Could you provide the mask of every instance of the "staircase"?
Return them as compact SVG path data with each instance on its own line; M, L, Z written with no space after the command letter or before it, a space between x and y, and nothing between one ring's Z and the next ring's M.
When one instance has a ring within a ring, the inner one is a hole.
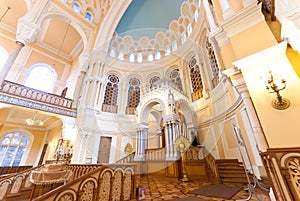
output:
M216 163L219 175L219 179L222 184L230 185L243 186L247 185L248 183L245 171L244 170L243 164L236 159L220 159L216 160Z

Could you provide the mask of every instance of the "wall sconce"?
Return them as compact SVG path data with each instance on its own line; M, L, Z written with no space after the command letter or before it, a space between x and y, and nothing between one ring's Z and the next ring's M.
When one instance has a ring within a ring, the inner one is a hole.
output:
M272 101L272 105L275 109L282 110L283 110L289 107L290 103L291 102L287 99L282 97L279 92L284 89L286 88L286 82L282 77L277 75L278 74L272 74L272 71L269 71L267 75L266 74L265 79L262 78L265 83L266 87L266 88L269 92L270 93L276 93L277 97Z

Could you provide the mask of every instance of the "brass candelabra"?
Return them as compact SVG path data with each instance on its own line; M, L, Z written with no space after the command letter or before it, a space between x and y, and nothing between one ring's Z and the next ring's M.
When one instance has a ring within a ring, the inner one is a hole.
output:
M279 92L285 89L286 87L286 82L283 78L279 78L279 76L275 74L272 73L272 71L269 71L264 80L266 87L266 88L269 92L270 93L276 93L276 98L272 101L272 105L275 109L282 110L283 110L289 107L290 103L291 102L287 99L282 97Z

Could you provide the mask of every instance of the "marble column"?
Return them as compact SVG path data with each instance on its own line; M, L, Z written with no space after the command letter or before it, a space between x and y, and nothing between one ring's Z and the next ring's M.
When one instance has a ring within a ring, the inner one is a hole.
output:
M138 125L137 126L136 146L136 151L134 159L136 161L144 161L146 159L145 154L145 149L147 148L146 144L148 139L147 137L148 131L148 124L146 123L142 123Z
M16 58L21 50L24 46L24 44L20 42L18 42L17 40L16 45L13 50L10 54L7 60L4 64L1 70L0 75L0 87L1 89L2 84L11 68L11 67L15 61L16 59Z

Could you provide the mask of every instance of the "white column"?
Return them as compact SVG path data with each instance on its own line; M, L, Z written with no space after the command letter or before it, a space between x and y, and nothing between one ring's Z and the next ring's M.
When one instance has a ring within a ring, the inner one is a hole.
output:
M146 139L148 128L148 124L146 123L141 123L137 125L137 129L136 144L136 152L134 160L137 161L144 161L145 159L145 147L146 149L145 143L147 139Z
M228 1L229 0L219 0L220 5L221 5L223 16L224 19L226 19L234 14L234 11L231 7Z
M211 30L209 31L213 32L217 27L217 25L216 24L212 13L210 7L208 0L203 0L203 4L205 9L206 16L209 23Z
M16 45L13 50L10 54L7 60L3 66L0 72L0 89L1 87L1 86L7 75L11 68L11 67L15 61L16 58L21 50L24 46L24 44L20 42L19 43L17 40Z

